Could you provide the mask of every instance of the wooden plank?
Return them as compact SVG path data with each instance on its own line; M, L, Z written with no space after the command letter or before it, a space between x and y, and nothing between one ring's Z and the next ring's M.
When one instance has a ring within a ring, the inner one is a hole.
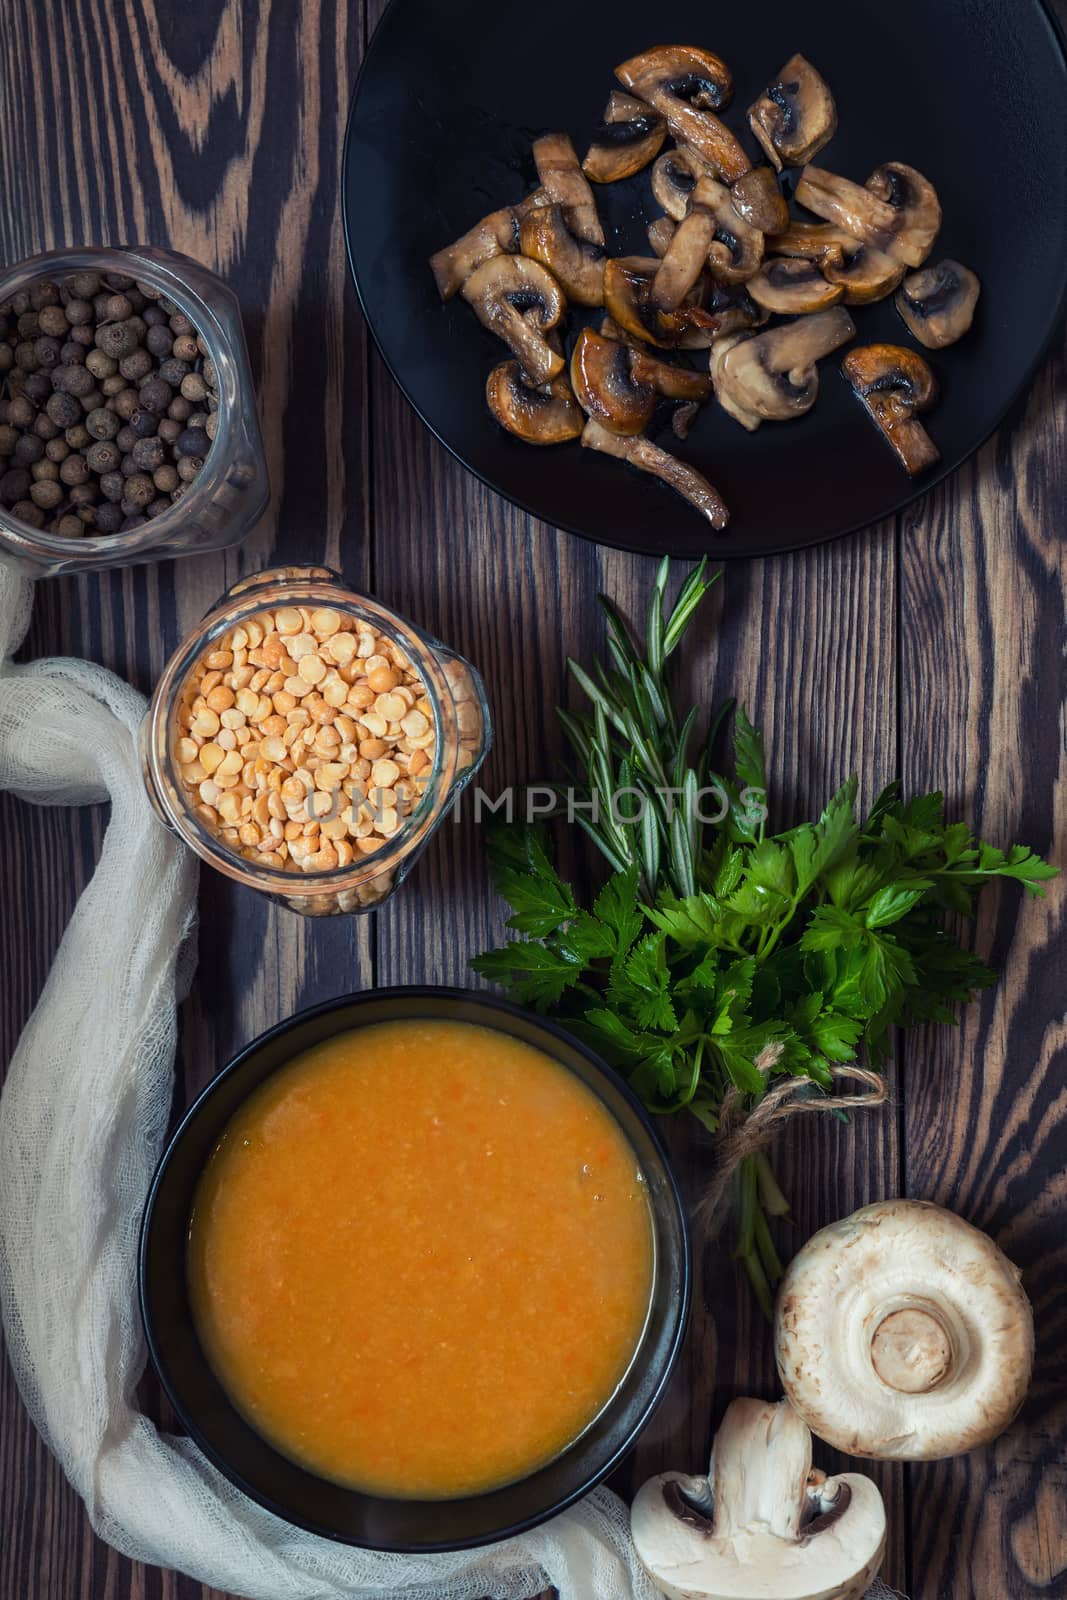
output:
M262 5L128 7L115 0L14 0L0 9L0 257L9 262L64 244L150 240L196 256L225 275L242 303L275 493L273 514L240 551L90 578L40 584L27 654L89 655L148 691L182 634L236 578L273 560L327 562L365 585L370 565L366 484L365 343L341 238L338 174L351 82L362 51L362 9L343 0L265 0ZM198 983L182 1014L176 1103L183 1106L237 1047L294 1009L372 982L372 934L367 921L342 919L315 928L204 871L201 885ZM218 1600L198 1583L128 1562L93 1539L84 1511L28 1423L5 1365L0 1387L0 1593L7 1600L105 1600ZM6 1061L37 996L71 909L96 857L105 821L102 811L52 812L2 798L0 860L6 911L0 930L5 986L0 1023ZM159 1412L159 1393L148 1383L146 1404Z
M959 1030L929 1029L909 1042L904 1060L907 1193L950 1206L990 1233L1020 1267L1036 1313L1037 1357L1034 1385L1017 1423L991 1447L954 1461L914 1467L909 1472L913 1525L911 1593L917 1600L961 1600L976 1593L974 1573L995 1574L999 1593L1021 1596L1058 1592L1067 1571L1067 1406L1061 1382L1067 1347L1067 1116L1062 948L1067 919L1062 882L1043 901L1024 902L1010 884L989 892L971 936L978 951L1001 972L1000 985L967 1010ZM1022 841L1065 865L1067 790L1064 723L1067 689L1062 650L1067 564L1062 528L1065 399L1062 364L1047 366L1020 417L943 489L905 535L902 572L903 766L910 789L945 786L948 808L995 843Z

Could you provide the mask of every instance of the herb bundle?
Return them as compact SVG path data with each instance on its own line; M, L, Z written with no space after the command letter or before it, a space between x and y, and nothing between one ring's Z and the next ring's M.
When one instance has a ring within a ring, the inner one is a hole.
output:
M608 664L597 662L592 677L572 660L570 670L592 705L587 714L559 713L576 762L575 786L558 790L561 808L586 831L610 866L610 875L587 906L557 872L547 829L525 823L498 825L489 837L492 875L513 912L508 925L520 936L474 960L477 972L502 984L515 1000L552 1013L618 1068L651 1112L690 1111L714 1135L724 1134L724 1113L752 1112L786 1079L801 1098L820 1097L831 1111L834 1076L860 1059L877 1069L885 1060L892 1027L954 1021L956 1008L996 978L980 958L959 946L944 926L945 913L971 913L979 890L993 877L1014 878L1035 896L1056 871L1022 845L1004 852L977 839L965 823L946 823L939 792L904 801L898 783L887 785L865 817L857 817L855 777L833 796L817 821L771 833L763 742L740 708L734 718L731 771L717 772L712 757L732 703L717 712L698 741L698 707L680 718L672 692L670 664L708 588L704 561L687 579L672 609L664 602L670 562L663 561L650 595L643 649L606 596ZM763 1149L745 1155L736 1171L738 1255L767 1314L781 1269L766 1217L788 1211Z

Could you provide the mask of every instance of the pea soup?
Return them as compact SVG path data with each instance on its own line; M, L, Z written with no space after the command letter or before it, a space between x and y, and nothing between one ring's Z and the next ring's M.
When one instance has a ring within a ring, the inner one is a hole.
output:
M635 1154L612 1116L590 1090L546 1054L490 1027L436 1020L377 1024L350 1031L301 1054L262 1085L231 1120L199 1184L189 1233L189 1283L197 1329L209 1360L237 1408L276 1448L323 1477L382 1495L448 1498L496 1487L526 1475L561 1452L596 1417L621 1382L641 1337L650 1298L654 1247L647 1193Z

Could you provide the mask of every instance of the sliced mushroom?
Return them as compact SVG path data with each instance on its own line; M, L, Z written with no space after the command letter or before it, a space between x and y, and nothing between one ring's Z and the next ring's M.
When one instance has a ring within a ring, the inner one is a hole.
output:
M852 350L842 363L842 371L908 472L913 476L937 463L941 454L916 416L929 410L936 401L938 390L936 378L926 361L914 351L887 344L874 344Z
M663 153L655 162L652 173L652 189L654 198L668 217L678 223L686 217L693 194L700 178L712 175L707 164L685 147Z
M545 334L557 325L565 309L565 298L557 281L541 263L519 256L498 256L484 262L466 279L461 291L484 326L507 343L534 385L548 382L563 369L565 359L546 341Z
M720 494L697 470L640 436L627 438L614 434L590 417L582 434L582 447L616 457L643 471L659 478L673 488L707 519L715 530L722 531L728 524L729 512Z
M516 253L519 248L519 222L514 208L504 208L489 215L451 245L439 251L430 258L430 264L441 298L447 300L456 294L473 271L485 261L505 253Z
M864 243L853 240L844 246L840 260L827 260L822 267L823 274L829 283L843 287L845 304L860 305L883 300L898 287L906 270L905 265L891 256Z
M595 199L583 172L569 135L562 133L551 133L534 141L532 149L540 183L551 203L562 205L567 212L567 220L574 233L582 240L603 247L605 239L597 211Z
M816 263L800 258L779 258L765 262L760 270L748 281L748 292L757 303L772 312L789 315L818 311L833 305L843 298L843 286L828 283Z
M585 413L615 434L629 436L641 433L651 420L657 401L656 391L651 383L638 381L632 370L633 350L586 327L579 337L571 357L570 378L575 397Z
M660 264L655 258L627 257L608 260L605 266L605 305L610 315L626 332L661 348L699 349L709 347L717 335L738 329L752 328L768 320L768 313L756 304L746 292L744 285L722 285L712 282L705 292L702 284L696 287L686 302L673 311L660 311L651 303L650 290Z
M766 234L780 232L788 226L789 216L787 204L779 188L773 170L765 165L752 168L733 182L731 190L732 203L737 214L744 222Z
M941 1459L980 1447L1002 1433L1018 1413L1029 1386L1034 1350L1033 1316L1017 1269L987 1235L941 1207L914 1200L889 1200L870 1205L816 1233L790 1263L779 1292L775 1337L779 1373L793 1407L826 1442L852 1455L903 1460Z
M615 73L624 86L646 101L665 118L671 134L679 144L691 146L730 184L751 168L751 162L735 136L713 112L726 104L732 91L732 80L728 68L716 55L687 45L651 49L619 65Z
M659 155L666 137L666 120L645 102L613 90L606 107L602 126L595 135L582 166L584 174L595 183L609 183L631 176L641 170Z
M548 384L537 387L530 387L517 360L502 363L492 370L487 381L486 393L489 410L500 425L527 443L539 445L553 445L580 437L585 421L584 415L576 401L566 376L561 373Z
M833 96L821 75L803 55L795 54L749 110L749 122L753 132L775 168L780 171L783 166L804 166L832 139L837 127L837 112Z
M767 239L767 249L774 254L806 259L822 264L828 262L841 264L845 247L855 248L859 242L843 230L830 223L813 224L790 220L787 228Z
M708 208L694 199L690 212L677 226L659 265L650 289L651 304L661 311L671 311L679 306L700 278L708 262L708 253L716 234L716 219Z
M909 265L918 266L925 260L940 227L941 211L936 192L926 179L914 169L900 163L889 163L877 169L864 187L812 165L805 166L795 192L798 203L841 228L860 241Z
M663 397L675 400L698 402L707 398L711 391L710 376L687 367L679 367L652 355L641 340L628 333L610 317L604 317L599 332L606 339L613 339L628 346L632 353L631 371L636 381L649 384Z
M714 1440L707 1477L668 1472L652 1478L641 1488L632 1506L631 1533L639 1561L668 1600L738 1600L759 1594L765 1600L859 1600L878 1572L885 1550L886 1520L880 1493L869 1477L851 1473L831 1477L812 1469L811 1432L786 1399L775 1405L744 1397L730 1403Z
M660 216L648 225L647 234L650 246L656 256L661 260L666 253L674 234L677 225L669 216Z
M732 203L732 192L714 179L705 177L699 180L693 194L692 208L703 207L712 215L715 225L713 239L708 252L709 269L717 282L728 284L745 282L758 271L764 252L764 234L741 219Z
M927 258L939 232L942 218L941 206L934 186L917 170L903 163L892 162L879 167L867 181L866 187L881 201L888 205L895 217L895 237L887 253L913 267L920 266Z
M927 348L936 349L950 345L963 336L971 327L981 288L980 281L974 273L954 260L947 259L906 277L895 299L896 307L912 335Z
M817 362L854 336L856 329L846 309L838 307L777 327L756 336L731 340L729 344L717 342L713 349L711 365L715 394L725 409L752 432L765 420L790 420L805 414L814 405L818 392Z
M555 204L532 210L520 224L520 241L523 255L541 262L552 271L570 301L583 306L601 306L603 301L604 253L602 248L578 237L569 226L564 208Z

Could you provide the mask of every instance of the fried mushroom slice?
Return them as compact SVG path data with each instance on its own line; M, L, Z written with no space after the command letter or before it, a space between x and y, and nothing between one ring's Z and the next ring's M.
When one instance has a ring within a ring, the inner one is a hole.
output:
M784 166L804 166L832 139L837 127L837 112L834 99L824 79L805 57L799 53L791 57L779 74L749 110L748 119L753 132L775 169L781 171Z
M707 164L693 152L683 147L663 153L655 162L651 179L653 196L669 218L678 224L686 217L696 187L701 178L713 175Z
M757 303L772 313L787 315L804 314L826 309L841 300L844 294L843 285L828 283L816 263L800 258L777 258L766 262L748 282L748 292Z
M551 270L570 302L584 306L596 307L603 305L604 252L601 247L578 237L569 226L564 208L555 204L531 210L520 224L520 242L523 255L540 262Z
M662 216L653 220L647 227L647 235L650 247L655 255L661 260L665 256L676 229L676 224L669 216Z
M779 232L788 226L789 216L787 204L779 188L773 170L765 165L752 168L732 183L731 196L734 209L742 221L766 234Z
M713 213L695 198L689 213L677 226L656 272L650 291L651 304L660 311L672 311L679 307L701 276L708 262L708 254L716 235L716 222Z
M462 288L462 293L484 326L507 343L534 385L547 383L563 369L565 359L546 341L545 334L557 325L565 309L565 298L557 281L541 263L519 256L499 256L486 261L469 276Z
M764 252L764 233L746 222L737 213L732 197L736 190L729 190L712 178L701 178L693 193L692 208L704 207L714 219L715 229L708 253L708 265L714 279L719 283L732 284L745 282L758 271Z
M828 262L838 265L842 264L845 248L855 248L859 242L843 230L830 223L808 223L791 220L786 229L769 237L766 242L768 252L776 255L802 258L822 265Z
M503 253L516 253L519 248L519 224L515 209L508 207L489 214L455 242L434 254L430 259L430 264L441 299L448 300L456 294L473 271L485 261Z
M913 350L887 344L874 344L852 350L842 363L842 372L909 474L913 476L935 465L940 459L939 451L916 416L929 410L936 401L938 390L937 380L927 362Z
M582 434L582 447L610 455L660 479L674 489L703 515L717 532L725 529L729 521L729 512L719 492L694 468L640 436L625 438L611 432L590 417Z
M828 282L843 289L844 303L848 305L863 305L883 300L898 287L906 270L905 265L884 252L858 241L850 240L843 247L840 260L827 261L822 268L823 274Z
M643 342L623 329L610 317L604 317L599 332L604 338L625 344L632 353L631 371L636 381L649 384L662 396L669 399L697 403L707 398L711 391L710 377L687 367L676 366L652 354Z
M886 252L893 241L898 221L897 213L888 203L874 194L870 189L810 164L804 167L796 188L795 196L798 203L852 237Z
M612 92L605 110L602 126L595 135L582 165L583 173L594 182L603 184L617 181L637 173L658 156L666 137L666 123L663 117L642 101L616 90Z
M732 89L732 78L724 62L712 53L689 46L655 47L617 66L616 75L622 84L664 116L671 134L678 144L691 146L727 183L732 183L751 168L751 162L736 137L714 113L728 102Z
M638 380L632 369L634 351L628 346L585 328L580 335L571 356L570 379L574 394L583 411L613 433L624 436L633 436L642 432L651 420L657 401L656 389L651 383Z
M580 437L585 419L565 375L561 373L548 384L535 387L529 386L518 360L509 360L495 367L487 379L486 394L489 410L500 426L527 443L541 446L558 444Z
M879 167L867 181L866 188L889 207L895 218L895 233L887 253L910 266L918 267L926 260L939 232L942 218L941 206L934 186L916 169L903 163L891 162Z
M707 349L716 335L735 329L754 327L767 320L768 314L747 295L743 285L721 285L712 283L705 294L702 284L696 286L686 301L674 311L661 311L651 303L650 290L660 265L656 258L625 257L610 259L605 266L605 306L609 314L627 333L661 348Z
M937 264L909 275L895 297L896 308L912 335L927 348L938 349L954 343L970 329L981 290L980 281L972 271L954 260L946 259Z
M713 348L711 366L715 394L725 410L752 432L765 420L788 421L805 414L814 405L818 392L817 362L854 336L856 329L847 311L839 306L750 337L717 342Z
M574 233L584 241L604 247L605 239L597 211L595 199L583 172L569 135L562 133L550 133L534 141L532 149L540 183L551 203L563 206L567 212L567 220Z

